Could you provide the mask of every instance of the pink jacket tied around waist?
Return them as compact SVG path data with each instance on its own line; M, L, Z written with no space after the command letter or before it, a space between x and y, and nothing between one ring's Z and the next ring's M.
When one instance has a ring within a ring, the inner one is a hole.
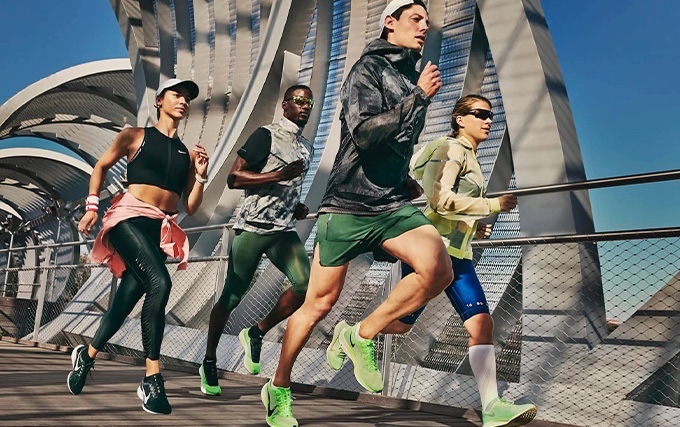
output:
M160 249L170 257L180 259L178 270L186 270L189 251L189 244L184 231L177 225L176 220L179 214L168 215L158 208L140 200L126 192L113 199L112 204L102 219L102 227L96 238L91 254L92 261L101 264L106 263L114 275L120 278L126 269L125 263L115 250L109 240L109 231L119 223L128 219L141 216L156 219L162 219Z

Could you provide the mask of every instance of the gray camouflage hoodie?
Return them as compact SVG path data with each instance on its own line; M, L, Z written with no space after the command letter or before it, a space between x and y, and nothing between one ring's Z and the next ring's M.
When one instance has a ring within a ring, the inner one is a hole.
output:
M341 142L319 211L323 213L346 213L358 215L373 215L398 209L410 203L409 193L405 184L414 147L423 128L427 107L431 101L422 89L416 85L419 75L414 66L421 56L418 52L391 44L382 39L377 39L367 45L360 58L350 72L341 89Z

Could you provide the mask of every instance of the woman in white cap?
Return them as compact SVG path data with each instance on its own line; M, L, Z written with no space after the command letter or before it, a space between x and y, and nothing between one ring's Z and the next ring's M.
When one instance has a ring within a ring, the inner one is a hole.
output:
M181 258L178 269L185 269L188 255L188 242L184 233L176 223L178 202L183 194L185 212L190 215L196 212L202 201L204 185L207 181L208 156L205 149L198 144L190 151L177 136L179 122L189 114L190 101L198 96L198 86L190 80L169 79L161 84L156 92L157 124L151 127L141 128L133 127L122 130L94 167L90 182L85 214L78 225L79 231L88 235L98 219L99 193L107 171L121 159L127 157L128 190L115 198L102 220L102 226L91 253L93 262L107 263L113 274L121 279L111 307L102 318L100 325L89 346L78 345L71 354L73 369L68 376L68 388L74 396L81 392L97 354L118 330L141 297L146 294L141 315L142 340L146 361L146 374L137 391L146 412L166 415L171 412L159 366L160 349L165 325L165 310L171 287L171 279L165 264L167 256Z

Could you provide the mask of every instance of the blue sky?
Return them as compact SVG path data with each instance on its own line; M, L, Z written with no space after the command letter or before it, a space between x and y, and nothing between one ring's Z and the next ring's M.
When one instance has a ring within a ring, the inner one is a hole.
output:
M619 0L542 0L543 5L565 80L575 120L587 175L589 179L679 168L680 150L675 125L680 114L680 87L677 71L680 67L680 28L677 24L680 8L678 0L623 1ZM0 69L0 104L35 81L68 67L98 59L128 57L123 40L109 2L105 0L32 0L5 2L0 18L0 38L3 42L3 63ZM680 181L590 191L597 231L677 226L680 207Z

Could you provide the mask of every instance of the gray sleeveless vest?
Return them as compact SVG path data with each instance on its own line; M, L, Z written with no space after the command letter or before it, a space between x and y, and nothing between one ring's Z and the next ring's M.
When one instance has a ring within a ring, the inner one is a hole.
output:
M301 197L302 184L306 175L306 171L301 175L289 181L281 181L267 184L257 188L245 190L245 198L237 215L234 228L261 234L271 234L275 232L287 231L294 228L296 221L293 216ZM313 145L303 137L297 134L297 126L286 118L282 118L280 122L262 127L269 130L271 134L271 147L270 154L261 173L265 173L280 170L288 164L300 158L304 159L306 169L308 170L313 153Z

